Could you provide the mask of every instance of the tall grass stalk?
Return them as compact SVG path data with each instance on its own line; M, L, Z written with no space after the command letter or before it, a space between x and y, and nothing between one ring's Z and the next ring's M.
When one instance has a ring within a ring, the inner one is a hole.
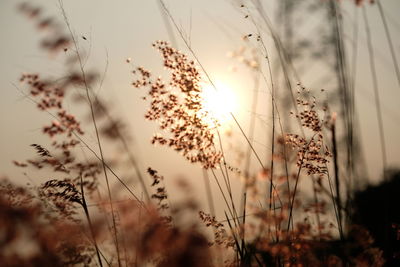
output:
M93 224L92 224L88 208L85 197L84 189L83 184L83 180L81 175L80 178L80 186L82 198L82 206L89 225L89 229L92 237L96 252L97 257L99 262L100 267L104 266L103 265L102 262L100 255L100 253L96 239L96 237L94 231Z
M385 31L385 34L387 38L388 43L390 50L392 61L393 61L394 69L397 78L399 89L400 87L400 70L397 58L392 39L391 35L383 8L380 0L376 0L376 1Z
M362 9L367 41L370 65L370 68L374 93L376 111L380 140L381 148L381 152L383 167L383 173L382 177L385 177L385 170L387 167L387 158L386 145L384 128L382 111L381 107L381 103L379 90L378 79L376 69L374 53L370 28L369 24L366 9L363 5Z
M341 114L343 118L343 128L346 132L344 136L346 147L346 161L349 175L353 174L353 156L354 152L353 135L353 128L354 110L353 106L354 102L352 99L353 95L350 87L348 75L349 75L347 63L347 57L343 37L343 27L342 10L336 1L329 1L328 5L333 32L333 39L335 51L335 63L338 85L338 89L341 101ZM353 178L350 175L349 179Z
M79 63L81 73L86 93L86 96L90 106L91 116L96 135L96 137L104 174L106 182L111 213L113 226L113 233L118 262L118 266L121 267L120 253L116 222L111 191L106 167L103 152L98 129L95 116L94 111L92 100L90 94L90 90L89 86L87 82L86 75L80 52L75 36L72 30L66 13L63 4L63 0L58 0L61 11L63 17L71 37Z
M355 101L357 70L357 66L359 38L359 8L356 6L354 6L354 11L353 15L354 19L352 34L352 48L351 71L351 85L350 89L351 99L350 107L352 116L354 119L353 126L356 119L356 108ZM349 179L347 188L347 205L350 205L351 197L351 193L354 189L355 170L354 166L355 162L352 156L348 162ZM353 130L349 140L351 147L355 147L355 135Z
M273 184L272 178L274 174L273 166L275 146L275 127L276 119L278 120L282 139L285 135L285 133L282 124L278 106L275 97L276 97L275 88L270 60L271 60L269 53L263 38L261 37L261 33L260 29L253 16L249 15L252 22L257 31L262 50L264 53L268 69L269 77L269 82L270 86L269 90L271 98L271 105L272 123L271 160L271 174L270 195L271 196ZM288 203L290 203L290 186L288 166L286 148L283 144L283 156L287 187L288 191ZM261 74L265 83L268 84L268 80L263 72L261 68L258 69ZM270 209L271 211L271 204L272 200L270 196ZM248 8L246 8L248 13L250 13Z
M336 118L333 118L333 121L331 125L332 142L333 152L332 150L333 156L333 160L335 177L336 195L336 204L338 216L338 224L339 232L341 240L343 240L344 236L342 224L342 203L340 185L340 180L338 162L338 153L337 144L336 131L336 127L335 122Z

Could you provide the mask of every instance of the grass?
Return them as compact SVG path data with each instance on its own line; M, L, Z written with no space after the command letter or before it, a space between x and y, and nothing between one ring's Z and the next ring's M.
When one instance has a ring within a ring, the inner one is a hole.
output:
M45 169L55 177L38 186L29 188L14 185L4 178L0 184L0 257L3 266L228 266L383 266L385 262L396 264L395 249L386 250L385 243L374 243L373 229L360 220L364 195L359 198L351 184L356 175L357 155L355 129L354 85L349 74L343 38L343 22L338 14L340 7L335 1L326 2L326 7L331 17L332 37L331 46L335 55L335 72L340 87L337 91L342 103L337 105L330 99L321 102L320 96L303 85L295 66L295 59L263 8L260 1L240 5L240 10L256 32L244 35L244 42L255 51L252 57L241 60L254 78L255 92L261 85L267 88L271 129L266 135L270 148L264 161L255 142L257 104L261 94L253 92L250 129L245 129L234 112L230 113L239 140L247 152L240 158L243 163L232 164L231 157L234 152L227 148L228 136L222 132L222 125L210 113L203 110L202 86L205 81L218 90L212 78L193 48L190 39L179 26L171 12L162 0L158 1L170 33L176 31L188 54L176 49L166 41L155 41L152 46L159 54L167 75L163 78L127 59L132 74L132 86L144 92L143 100L149 105L144 117L159 128L150 143L173 150L202 171L209 209L204 211L192 196L194 189L184 180L192 178L190 174L179 182L178 190L186 195L184 200L175 201L165 182L170 177L165 177L151 166L142 171L138 163L140 155L131 151L128 135L121 122L97 94L95 88L103 84L104 76L86 69L84 56L61 0L59 4L65 29L61 30L54 20L44 17L39 9L29 4L22 4L19 9L41 28L50 28L41 44L43 49L50 54L62 54L70 64L68 72L60 79L50 79L38 73L21 74L19 90L41 111L49 115L51 122L43 127L43 135L49 138L49 147L35 143L31 145L38 157L13 163L26 170ZM387 163L376 71L367 15L363 5L364 16L381 134L384 168ZM105 144L117 146L128 159L129 171L135 175L141 187L133 188L119 173L123 157L111 160L104 148ZM90 123L82 122L66 109L72 89L83 89L78 99L88 110ZM397 73L397 63L390 34L381 4L377 3ZM394 207L386 213L389 222L397 232L399 223ZM85 132L93 128L97 147L90 146ZM242 177L241 190L235 190L232 183ZM223 203L223 212L218 214L216 207L219 198ZM393 243L395 248L399 246L397 238ZM126 196L122 201L117 200L120 195ZM361 202L359 209L352 204ZM359 6L363 1L354 1Z

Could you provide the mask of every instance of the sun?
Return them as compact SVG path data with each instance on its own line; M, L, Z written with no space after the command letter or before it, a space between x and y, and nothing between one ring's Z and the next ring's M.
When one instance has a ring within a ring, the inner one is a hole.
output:
M217 125L223 128L229 128L229 122L232 120L231 115L235 110L237 106L236 98L234 92L227 84L220 81L214 82L215 88L212 84L207 84L203 85L202 90L202 107L203 105L202 111L207 113L206 119L206 123L210 125L210 127L214 127Z

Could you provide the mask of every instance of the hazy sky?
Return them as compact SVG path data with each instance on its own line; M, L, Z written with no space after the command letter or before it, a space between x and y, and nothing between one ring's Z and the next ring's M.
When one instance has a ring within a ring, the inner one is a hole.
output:
M91 50L87 68L95 68L102 73L108 61L108 68L100 94L111 104L116 115L123 117L130 126L136 141L135 152L143 169L151 166L166 175L176 176L189 174L200 181L201 171L199 167L190 166L178 155L160 147L153 147L148 143L156 128L154 124L142 119L147 105L140 97L146 94L131 87L130 67L124 60L130 56L134 63L153 70L155 74L162 73L161 59L150 44L156 40L170 40L157 1L133 0L108 1L102 0L64 0L64 6L76 36L85 36L88 40L79 39L82 49ZM16 159L21 160L34 155L29 144L46 142L41 133L41 126L51 118L40 112L14 88L13 84L19 86L18 79L22 72L38 72L55 78L63 73L63 54L52 58L39 49L40 34L28 19L17 12L16 6L19 1L1 0L0 5L0 34L1 38L0 61L0 84L1 88L0 107L0 120L1 130L0 147L2 151L0 174L5 174L14 179L24 179L21 171L12 165L11 160ZM165 0L167 5L178 24L190 37L192 47L212 78L226 84L236 93L239 100L237 114L240 121L247 127L251 108L251 96L254 90L251 73L241 66L237 60L227 57L228 52L235 50L244 44L241 37L245 34L254 33L254 29L239 8L241 1L205 0ZM367 7L371 25L379 78L381 99L383 105L385 132L389 162L391 166L400 166L400 108L399 104L400 90L394 73L386 39L376 6ZM366 46L365 29L359 13L360 46L357 77L356 102L365 154L371 180L376 181L381 172L380 145ZM396 0L381 0L386 10L398 60L400 58L400 2ZM304 85L316 90L329 86L329 79L322 82L327 71L309 61L300 63L298 68L306 69L303 78ZM323 17L314 14L304 17L298 30L305 36L315 36L317 25L326 23ZM43 8L43 12L62 21L58 1L37 0L28 2ZM351 41L351 31L354 9L349 1L343 1L346 34L345 40L348 45ZM261 108L258 115L259 131L270 129L266 108ZM259 133L254 140L256 148L262 154L267 154L269 145L263 135ZM265 1L267 13L274 19L274 0ZM87 141L95 147L95 138L88 123ZM262 97L268 98L267 89L261 89L259 107L266 106ZM66 107L81 114L83 109L74 107L72 102ZM176 35L180 48L185 51L183 44ZM233 146L238 139L232 139ZM202 180L197 183L202 188ZM236 66L237 72L231 71Z

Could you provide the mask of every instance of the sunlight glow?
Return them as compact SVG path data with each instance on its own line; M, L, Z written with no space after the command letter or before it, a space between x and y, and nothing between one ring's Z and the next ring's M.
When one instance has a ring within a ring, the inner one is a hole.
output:
M223 128L229 128L229 123L232 118L231 117L230 113L235 111L237 104L235 95L232 89L224 83L218 81L215 83L216 89L211 85L209 84L204 85L202 89L203 107L203 111L208 113L207 123L212 127L215 127L215 121Z

